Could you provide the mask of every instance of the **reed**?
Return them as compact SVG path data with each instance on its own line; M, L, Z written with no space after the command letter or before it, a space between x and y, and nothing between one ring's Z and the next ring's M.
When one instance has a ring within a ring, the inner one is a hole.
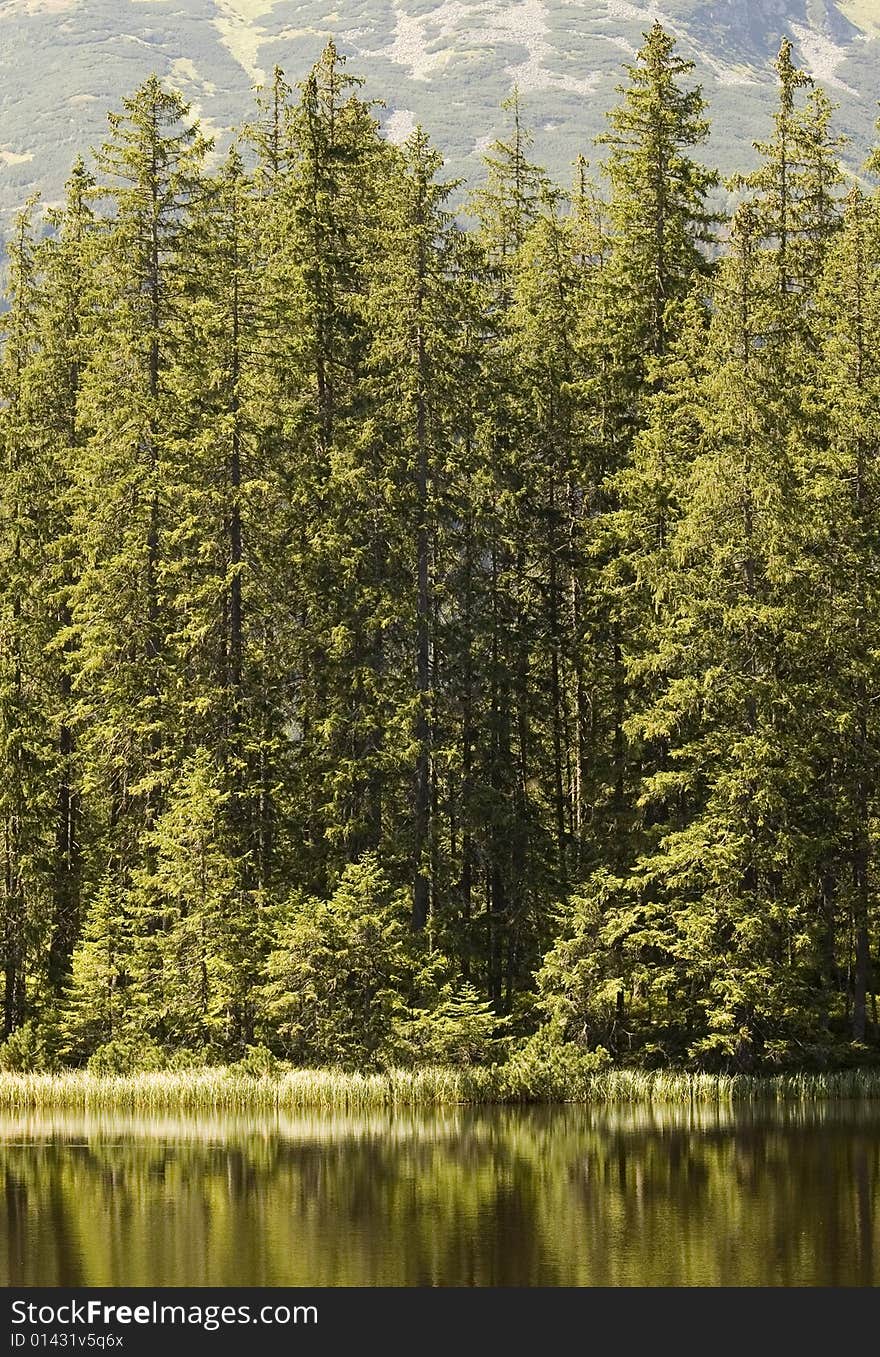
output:
M616 1069L543 1079L533 1068L525 1072L513 1065L479 1069L436 1067L393 1069L380 1073L356 1073L339 1070L294 1070L255 1078L232 1067L110 1075L71 1071L49 1074L0 1074L0 1111L65 1107L81 1110L124 1109L151 1112L346 1110L461 1104L572 1102L599 1104L781 1102L880 1098L880 1070L852 1070L817 1074L786 1074L772 1077Z

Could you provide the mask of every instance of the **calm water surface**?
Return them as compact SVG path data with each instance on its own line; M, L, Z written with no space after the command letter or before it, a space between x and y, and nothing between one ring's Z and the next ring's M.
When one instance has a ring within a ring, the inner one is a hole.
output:
M453 1109L416 1114L310 1115L205 1118L53 1114L0 1116L0 1283L34 1285L872 1285L880 1281L880 1109L835 1104L760 1112L711 1109Z

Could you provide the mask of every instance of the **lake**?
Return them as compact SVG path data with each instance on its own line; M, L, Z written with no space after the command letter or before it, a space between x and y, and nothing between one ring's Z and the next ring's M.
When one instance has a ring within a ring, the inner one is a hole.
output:
M878 1190L880 1183L880 1107L825 1103L776 1108L658 1107L451 1108L419 1112L211 1117L37 1112L0 1117L0 1283L7 1285L497 1286L872 1285L879 1281Z

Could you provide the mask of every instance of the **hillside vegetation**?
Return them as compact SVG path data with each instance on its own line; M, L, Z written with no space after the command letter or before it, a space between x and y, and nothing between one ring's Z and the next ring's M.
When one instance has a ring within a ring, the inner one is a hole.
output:
M155 72L184 95L225 150L230 129L250 115L253 84L269 81L275 64L299 76L315 62L329 38L366 79L364 97L386 101L375 113L387 136L400 143L418 121L430 129L447 158L451 176L475 181L483 173L481 154L494 138L505 134L499 106L517 84L535 135L535 157L559 182L568 182L577 155L592 155L592 143L615 101L621 61L631 60L655 18L678 36L682 54L697 62L713 112L713 133L706 155L726 173L753 166L752 142L763 135L774 107L771 64L783 35L794 43L795 59L841 104L841 121L853 142L844 154L851 169L859 166L870 149L877 97L876 71L880 55L880 9L874 0L667 0L659 7L628 0L316 0L5 0L0 11L0 236L7 237L16 208L35 190L49 201L60 200L74 155L104 140L106 111Z
M442 158L421 129L394 147L332 43L297 92L275 71L237 144L218 164L184 99L151 76L116 112L94 166L78 160L46 233L26 208L13 236L0 382L0 931L5 1068L23 1071L88 1062L95 1073L239 1061L353 1068L491 1066L557 1072L561 1085L617 1063L739 1072L863 1063L877 1052L877 797L880 745L880 197L843 178L829 100L782 45L773 63L777 102L754 170L731 186L741 203L730 223L710 211L718 175L701 164L709 123L692 68L658 23L628 69L603 142L608 174L597 184L582 161L572 188L555 186L534 162L520 102L507 101L505 136L491 145L468 231L454 217Z

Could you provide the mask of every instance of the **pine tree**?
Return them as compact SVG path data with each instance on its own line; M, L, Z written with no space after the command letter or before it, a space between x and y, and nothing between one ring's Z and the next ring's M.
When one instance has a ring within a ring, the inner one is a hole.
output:
M812 578L817 604L810 642L822 683L822 783L815 793L815 839L822 848L817 894L820 902L818 972L832 1016L838 1016L843 976L852 976L844 998L854 1041L863 1042L867 1032L867 988L873 987L871 881L876 850L872 800L880 746L875 714L878 687L875 583L877 550L877 447L880 434L880 371L877 360L880 325L880 291L877 284L880 234L877 204L853 187L847 198L842 231L828 255L819 306L822 346L819 367L820 437L809 440L804 474L815 512L804 546L804 567Z
M253 1004L258 975L252 956L259 943L255 921L244 905L235 867L228 854L225 832L227 793L221 789L221 777L208 751L199 748L185 764L150 835L151 866L137 874L136 887L142 907L160 926L135 936L130 965L136 1006L147 1014L155 1037L173 1047L216 1045L225 1050L242 1050L253 1038Z
M250 141L257 153L258 159L257 173L267 192L271 192L277 179L282 179L290 169L292 160L290 128L292 87L287 83L282 68L276 65L274 69L271 84L267 86L259 86L256 91L256 99L258 115L256 121L246 129Z
M85 776L105 829L103 859L107 891L124 902L131 873L143 864L147 833L159 812L179 733L169 701L167 637L174 629L173 589L169 580L169 473L183 418L168 378L185 269L179 251L187 209L198 189L200 165L207 145L188 119L188 107L152 77L110 122L110 137L99 155L99 168L109 181L103 188L115 211L102 224L102 270L96 281L103 303L81 379L79 409L90 434L77 459L72 526L82 544L82 571L70 595L71 618L77 641L76 663L85 680L81 685Z
M359 863L347 866L329 900L296 898L279 916L275 947L268 960L268 980L262 995L263 1013L270 1032L287 1056L304 1065L342 1065L361 1069L371 1067L392 1050L396 1025L403 1018L404 1000L414 969L409 949L406 900L395 894L373 854L366 854Z
M382 693L376 692L373 704L388 706L394 677L407 676L406 685L395 693L385 745L405 739L408 712L412 752L395 778L392 767L386 796L390 833L398 837L412 818L413 927L426 927L431 893L435 891L439 842L436 763L438 654L437 641L437 500L457 426L451 368L456 350L458 232L445 205L451 186L438 180L443 160L418 128L403 147L398 165L385 176L386 192L372 266L368 273L366 307L373 339L367 370L374 390L369 475L384 502L372 510L372 525L364 524L364 535L379 532L385 548L394 547L377 583L384 595L386 661ZM414 653L407 655L400 645L405 634L414 634ZM402 579L392 570L396 559L407 569Z
M279 658L268 653L267 640L279 620L264 584L271 570L264 557L267 547L266 510L272 503L260 447L259 356L266 311L257 290L254 245L258 205L238 152L232 150L216 178L204 181L202 193L191 211L180 253L191 261L168 378L180 407L189 413L175 448L169 528L169 574L178 624L169 638L171 678L169 702L180 725L179 755L210 749L227 794L218 830L222 846L256 909L269 887L265 833L264 776L266 764L281 743L286 713L276 708Z
M142 1036L142 1032L133 1026L130 987L131 935L128 903L120 890L107 878L95 893L87 912L81 936L73 953L72 966L60 1023L63 1055L76 1063L84 1062L99 1047L109 1042Z
M530 224L537 218L548 183L545 170L528 158L534 137L524 122L519 90L515 90L501 105L502 111L510 115L511 128L507 140L494 139L484 157L487 172L485 185L473 195L472 209L480 222L483 244L496 277L502 280L523 243Z
M773 274L773 289L780 300L777 341L785 343L797 340L814 295L826 249L839 221L838 189L842 179L838 159L841 141L831 134L832 106L822 91L813 89L811 77L793 65L791 44L786 38L773 65L778 78L779 106L774 118L774 135L768 143L755 143L762 160L755 172L732 180L732 187L751 191L748 200L755 208L757 228L766 242L768 264ZM797 90L809 90L805 103L798 105Z
M369 340L361 315L367 241L375 216L378 166L386 149L368 105L356 96L359 80L344 73L344 62L331 42L304 84L290 121L294 163L279 210L286 225L289 268L298 297L296 348L289 356L297 381L286 420L291 518L288 547L297 577L293 601L298 627L294 726L301 841L307 846L317 881L379 842L382 819L380 723L372 718L370 698L381 686L385 660L368 584L381 546L375 534L359 535L368 512L357 448L357 432L364 417L362 372Z
M622 102L609 115L611 130L598 138L598 143L611 149L605 168L611 187L610 220L613 243L605 281L619 355L627 369L623 380L632 392L644 378L644 361L663 356L671 339L670 320L676 313L675 306L687 297L694 275L707 272L706 247L712 244L717 220L707 205L708 196L718 182L717 173L702 166L690 153L705 142L709 129L701 87L683 88L679 81L693 72L694 64L675 55L676 40L656 21L632 65L626 67L629 83L618 87Z
M759 195L738 211L717 291L699 425L701 448L686 481L689 506L677 529L663 587L666 598L653 666L666 674L658 700L632 724L639 737L661 742L669 757L643 781L642 802L664 826L660 845L641 864L631 886L627 936L637 924L642 943L688 961L678 981L697 986L704 1015L689 1017L693 1030L707 1030L691 1049L746 1061L753 1048L782 1051L805 1028L812 950L815 871L802 811L814 795L811 718L816 721L809 623L814 603L795 570L805 509L793 432L808 429L803 316L811 303L808 273L796 295L791 287L793 222L813 251L828 223L823 200L819 218L811 219L802 183L777 164L788 154L792 72L782 62L780 136L768 152L772 163L753 177ZM673 933L668 929L668 909L674 901L688 902ZM722 969L713 969L720 951L728 957ZM781 204L780 183L791 198Z
M434 1009L420 1011L414 1020L402 1027L406 1037L414 1046L417 1058L443 1065L489 1064L503 1052L499 1034L504 1024L493 1011L490 1004L472 983L465 983L457 991L446 985Z
M600 846L610 837L622 862L634 824L632 799L639 766L628 746L625 725L632 705L627 670L628 656L636 647L643 600L633 585L629 543L621 534L627 519L620 517L622 483L633 458L634 440L647 421L649 395L663 385L666 361L693 288L711 271L706 251L713 241L716 220L706 201L718 178L693 157L709 133L701 87L682 86L694 65L675 55L675 40L655 23L620 89L621 102L609 115L611 130L598 139L611 150L604 169L611 184L608 253L579 318L579 343L584 371L581 399L588 452L588 519L584 554L587 564L581 595L585 601L583 622L586 638L586 683L592 714L589 799L594 806L592 830ZM596 863L597 852L587 844L583 861Z
M529 675L533 721L534 762L540 771L540 791L535 798L531 868L543 891L566 892L576 831L577 775L570 756L571 745L583 723L582 644L576 593L583 574L581 508L587 484L580 438L582 432L575 394L582 371L572 323L594 274L580 256L582 218L551 199L528 231L517 259L509 324L509 361L517 379L517 417L524 493L521 511L530 542L525 570L536 584L532 605Z
M53 488L50 498L51 520L45 525L45 549L49 570L46 605L54 632L51 644L54 719L57 723L57 814L54 857L53 917L48 960L49 980L57 990L68 973L73 948L79 935L87 827L84 821L81 764L77 747L74 642L71 626L71 594L81 571L81 551L73 528L74 492L78 460L88 433L80 412L81 377L91 339L90 318L94 310L95 220L91 202L95 181L79 158L69 178L64 207L49 217L53 232L42 245L43 299L40 307L38 364L35 376L40 388L42 453Z
M40 430L40 390L35 378L40 288L31 206L19 216L10 249L8 306L0 379L0 448L3 460L0 547L0 833L2 837L2 876L0 880L0 919L4 992L3 1031L8 1037L27 1017L29 969L33 951L43 961L52 888L52 790L56 759L52 736L55 696L43 651L52 634L44 550L52 504L50 468L45 461ZM36 980L44 966L34 966Z
M509 1007L524 958L518 954L524 938L532 935L537 903L531 848L535 810L531 803L532 765L532 703L529 682L534 606L528 551L528 475L511 332L511 311L520 257L531 224L539 217L548 188L545 172L527 158L532 138L523 124L518 93L503 106L513 115L510 140L494 142L487 157L488 184L473 197L479 220L479 246L483 254L484 355L474 461L484 487L477 525L485 545L477 571L483 617L478 625L484 637L481 681L488 689L483 737L475 752L484 860L487 943L487 987L494 1005Z

